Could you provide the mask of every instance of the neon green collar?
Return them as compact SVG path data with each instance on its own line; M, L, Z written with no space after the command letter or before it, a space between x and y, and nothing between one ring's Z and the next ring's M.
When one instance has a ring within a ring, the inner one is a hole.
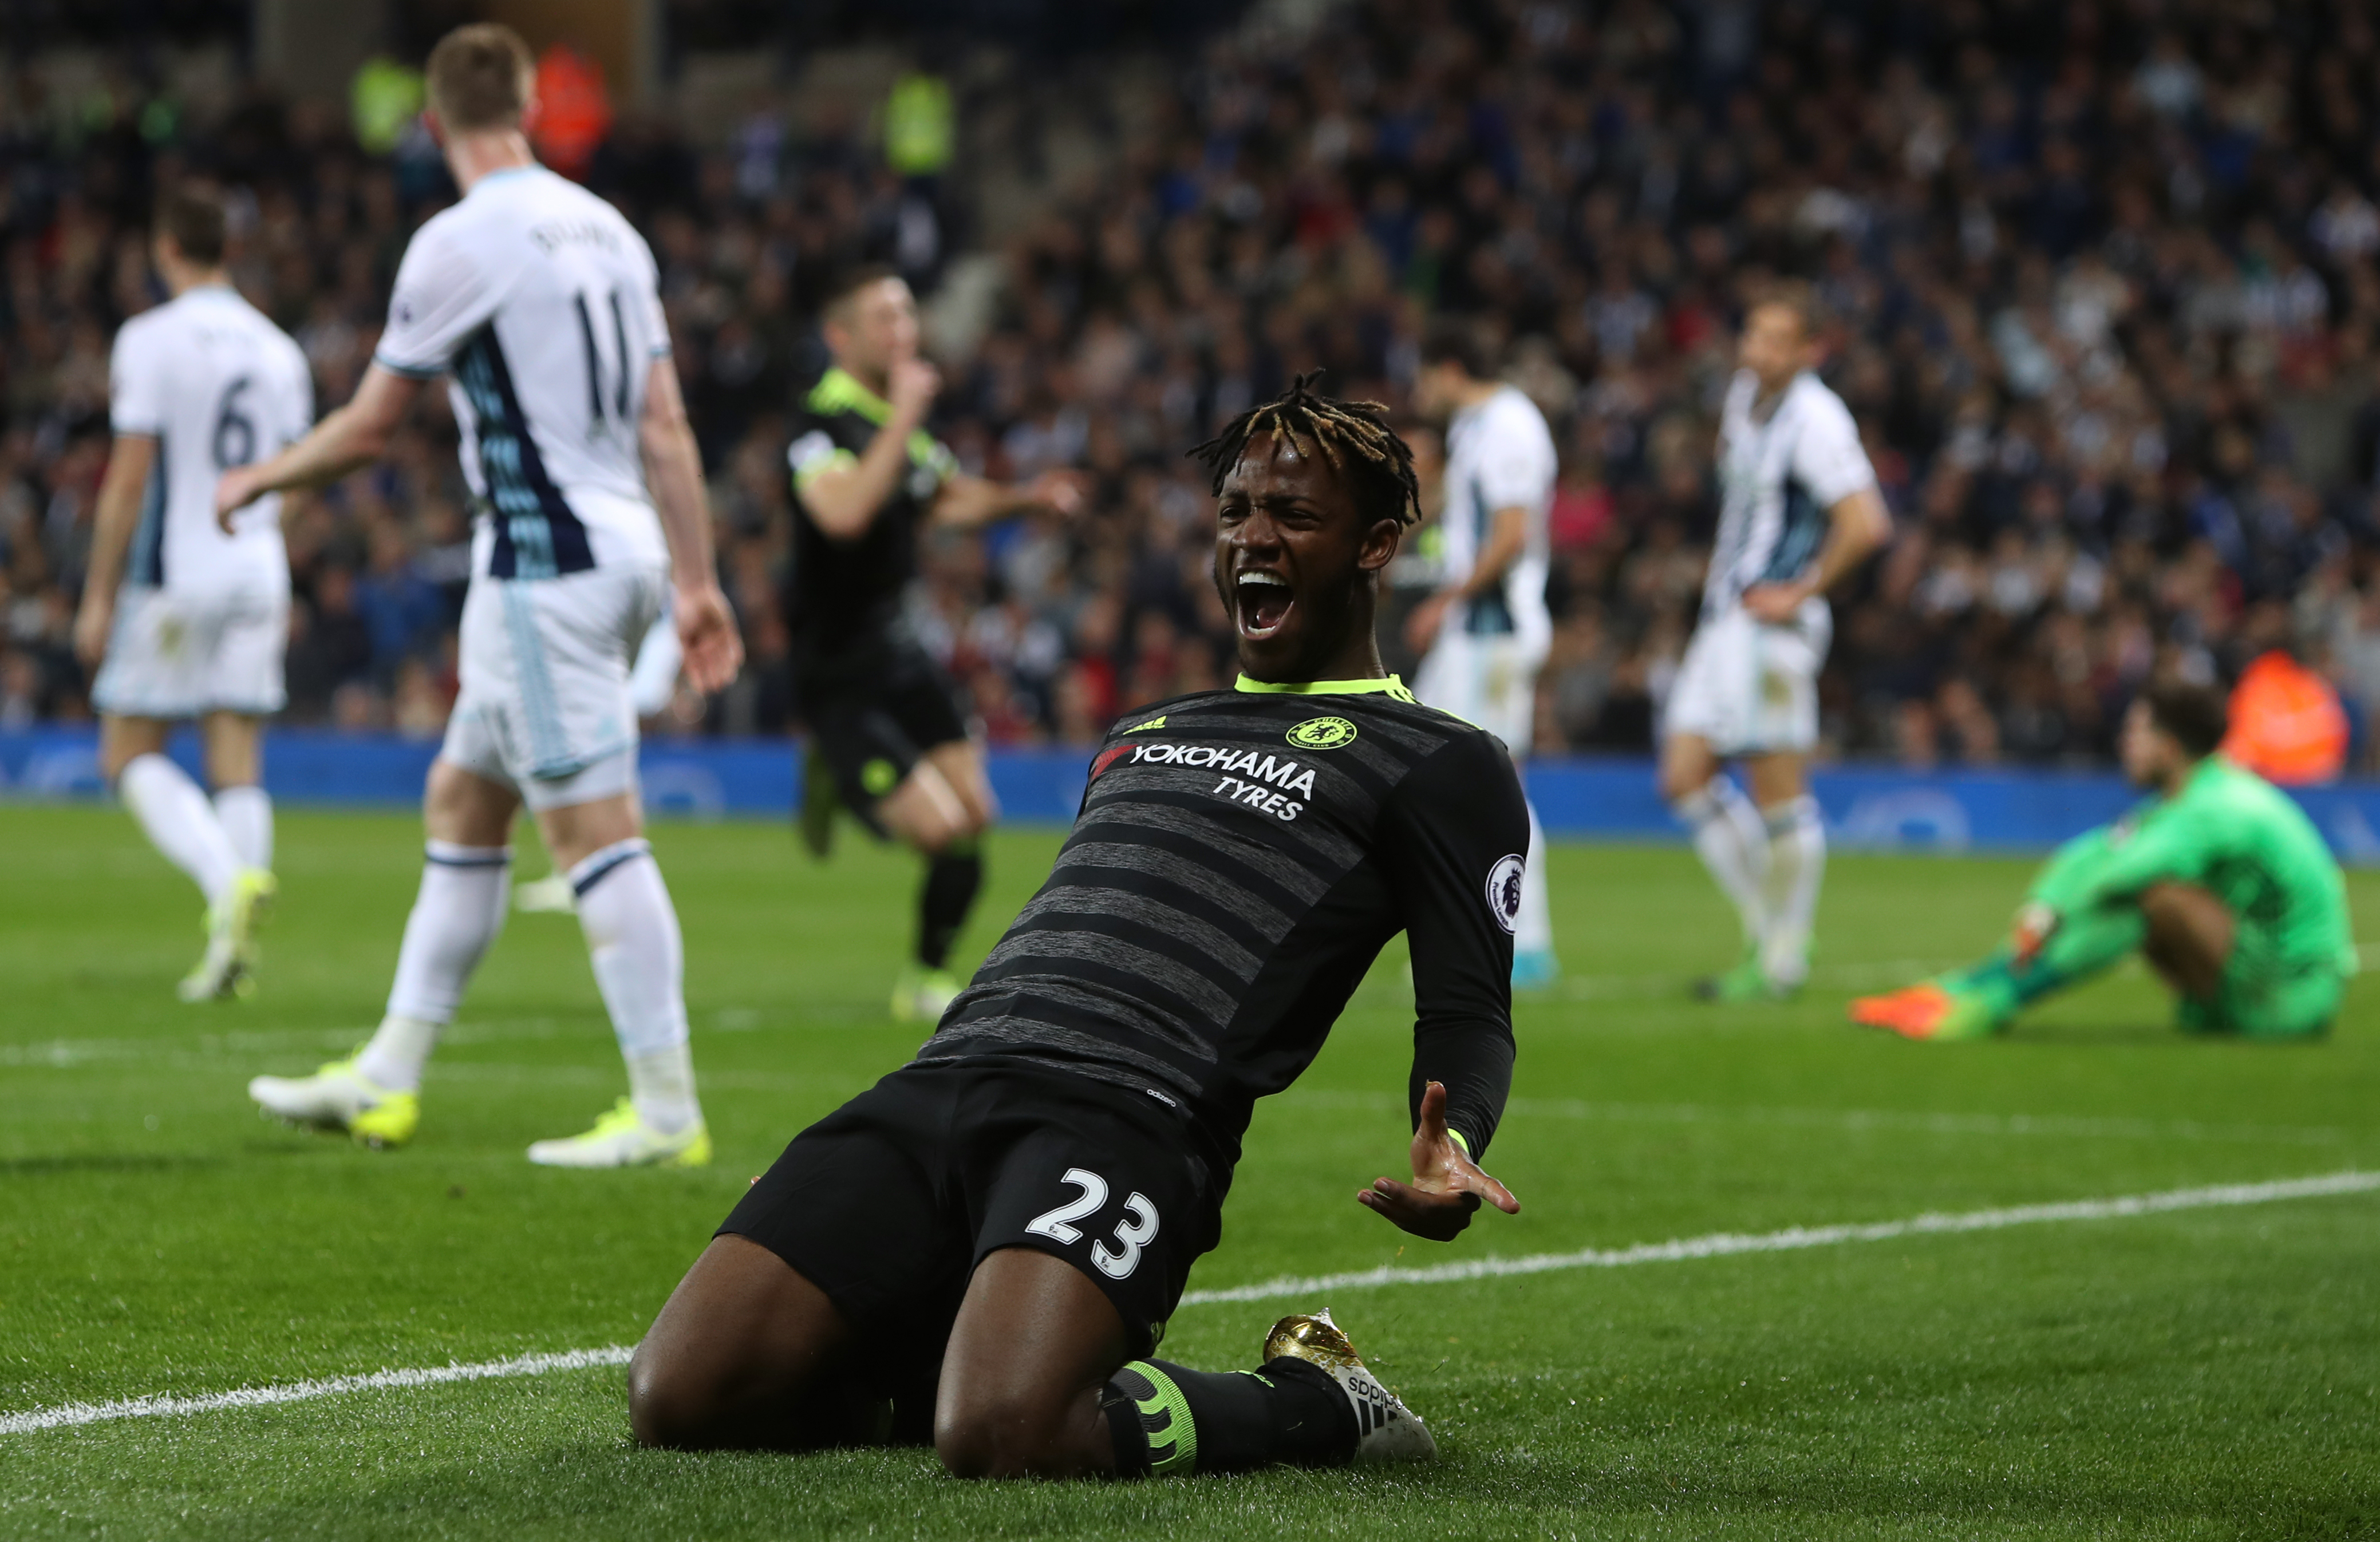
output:
M884 426L892 412L890 402L874 393L839 365L828 370L809 394L808 406L819 411L849 410L879 427Z
M1392 674L1381 678L1347 680L1273 683L1259 682L1243 674L1238 676L1234 689L1251 694L1330 695L1386 694L1398 700L1410 702L1415 699L1399 676Z

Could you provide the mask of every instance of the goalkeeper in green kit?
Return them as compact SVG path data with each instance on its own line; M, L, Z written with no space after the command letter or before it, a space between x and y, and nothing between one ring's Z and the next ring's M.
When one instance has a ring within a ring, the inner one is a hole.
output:
M2161 683L2136 698L2122 726L2121 759L2128 777L2153 795L2113 824L2091 831L2058 848L2034 882L2007 943L1975 966L1850 1004L1852 1021L1918 1039L1965 1039L2003 1031L2024 1008L2138 952L2178 994L2178 1023L2185 1031L2304 1039L2328 1031L2356 963L2341 871L2311 820L2286 794L2216 753L2228 728L2224 699L2212 687Z

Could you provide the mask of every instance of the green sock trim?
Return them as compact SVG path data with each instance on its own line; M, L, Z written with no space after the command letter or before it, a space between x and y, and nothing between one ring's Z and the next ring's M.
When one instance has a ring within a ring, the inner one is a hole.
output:
M1187 1402L1177 1384L1164 1371L1148 1361L1135 1360L1124 1367L1145 1379L1155 1391L1151 1398L1134 1400L1146 1431L1150 1460L1149 1475L1186 1475L1195 1470L1198 1445L1196 1425Z

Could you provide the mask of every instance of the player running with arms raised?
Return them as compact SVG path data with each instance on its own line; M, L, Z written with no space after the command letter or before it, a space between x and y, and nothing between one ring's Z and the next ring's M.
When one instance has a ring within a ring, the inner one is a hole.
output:
M834 363L805 398L788 455L795 503L795 548L785 598L799 710L815 737L805 772L803 832L815 855L827 855L837 800L877 834L899 840L926 857L913 963L897 980L891 1005L895 1020L937 1019L959 989L945 965L983 881L980 839L996 812L980 750L967 734L968 710L954 683L913 636L903 611L927 525L970 527L1040 504L1071 514L1081 499L1072 474L1048 471L1026 486L1008 486L961 472L954 455L921 427L941 384L935 367L920 358L917 308L907 284L891 269L866 265L841 275L826 305L822 332Z
M98 671L91 696L102 719L102 767L155 847L196 881L208 903L206 953L178 988L185 1002L230 996L251 986L255 926L273 890L272 807L261 783L262 720L282 709L290 586L278 498L265 500L219 528L212 493L218 474L271 454L304 434L312 421L312 385L302 350L234 290L223 267L226 216L213 191L188 186L167 194L159 207L152 257L173 299L128 322L116 336L111 366L113 448L100 494L89 572L74 632L79 655ZM213 801L164 752L172 722L199 719Z
M610 204L536 164L519 126L530 96L532 57L515 32L475 25L449 33L431 54L427 75L435 127L463 200L422 225L399 265L387 327L356 398L281 456L225 477L216 497L226 514L265 492L327 482L375 459L430 380L446 374L480 518L461 630L460 692L425 792L427 858L382 1024L358 1053L304 1078L257 1077L249 1092L270 1112L395 1145L414 1134L422 1067L506 913L510 824L525 801L573 889L598 983L627 1065L630 1095L584 1135L532 1145L532 1161L579 1168L708 1161L710 1148L695 1090L682 995L683 943L673 903L641 832L629 670L639 641L667 600L696 688L716 690L739 668L742 646L714 576L698 455L682 406L649 249Z
M2172 682L2151 686L2127 711L2119 747L2125 772L2152 795L2120 820L2071 840L2046 863L2021 907L2010 941L1978 965L1851 1005L1852 1021L1921 1039L1970 1039L2005 1030L2026 1006L2085 980L2137 951L2176 993L2179 1025L2186 1030L2275 1038L2313 1038L2328 1031L2357 964L2341 869L2307 816L2286 794L2216 753L2228 727L2224 698L2211 687Z
M1810 297L1795 285L1754 306L1745 319L1738 370L1723 406L1718 456L1724 500L1700 617L1669 698L1658 775L1662 795L1691 832L1697 854L1738 911L1746 945L1739 965L1700 988L1720 1001L1755 1001L1786 997L1803 984L1826 854L1823 819L1806 783L1806 763L1818 734L1817 682L1833 628L1825 594L1888 540L1891 525L1850 410L1817 377L1818 338ZM1753 795L1749 803L1723 771L1730 760L1742 764Z
M1401 929L1410 935L1416 1008L1410 1184L1379 1178L1358 1198L1407 1232L1444 1241L1461 1232L1482 1200L1514 1212L1518 1202L1479 1167L1507 1096L1513 1056L1509 981L1526 822L1512 763L1490 735L1419 704L1380 664L1373 630L1378 581L1415 507L1410 459L1376 407L1318 398L1301 382L1202 447L1219 495L1214 578L1237 624L1238 687L1178 698L1127 716L1094 759L1081 813L1048 879L912 1062L798 1136L732 1213L660 1315L631 1365L631 1419L638 1439L656 1446L786 1448L928 1435L957 1475L1136 1475L1432 1454L1423 1424L1364 1369L1327 1314L1282 1319L1257 1373L1206 1374L1149 1358L1194 1260L1218 1243L1221 1207L1255 1099L1287 1087L1307 1065L1382 944Z

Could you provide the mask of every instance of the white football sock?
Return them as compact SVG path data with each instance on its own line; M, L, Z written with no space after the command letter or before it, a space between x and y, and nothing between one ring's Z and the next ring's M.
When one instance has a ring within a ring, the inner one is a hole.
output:
M395 1090L413 1091L441 1028L453 1018L473 971L502 929L508 907L510 848L469 846L432 840L425 844L425 863L417 899L407 920L385 1016L358 1063L359 1072L377 1085Z
M1528 841L1522 882L1519 911L1515 926L1515 948L1519 953L1552 952L1553 935L1550 919L1548 884L1545 868L1548 844L1534 804L1524 799L1528 826Z
M595 977L631 1074L631 1096L638 1113L655 1129L673 1134L699 1120L687 1045L688 1026L683 1002L683 947L680 928L666 885L644 839L634 838L605 846L572 867L569 874Z
M258 784L224 787L214 795L213 808L242 865L268 871L272 869L273 852L273 806L269 795Z
M1765 810L1769 849L1764 893L1770 922L1762 945L1763 970L1772 981L1798 986L1807 975L1807 950L1826 860L1824 820L1815 798L1805 795Z
M1707 870L1736 908L1747 944L1759 944L1767 930L1767 917L1761 886L1767 868L1768 836L1758 813L1728 777L1719 775L1671 806L1673 813L1689 828L1694 846Z
M202 790L178 766L159 752L137 756L123 770L116 783L119 795L155 847L196 882L211 906L217 903L229 889L241 866L240 856Z

